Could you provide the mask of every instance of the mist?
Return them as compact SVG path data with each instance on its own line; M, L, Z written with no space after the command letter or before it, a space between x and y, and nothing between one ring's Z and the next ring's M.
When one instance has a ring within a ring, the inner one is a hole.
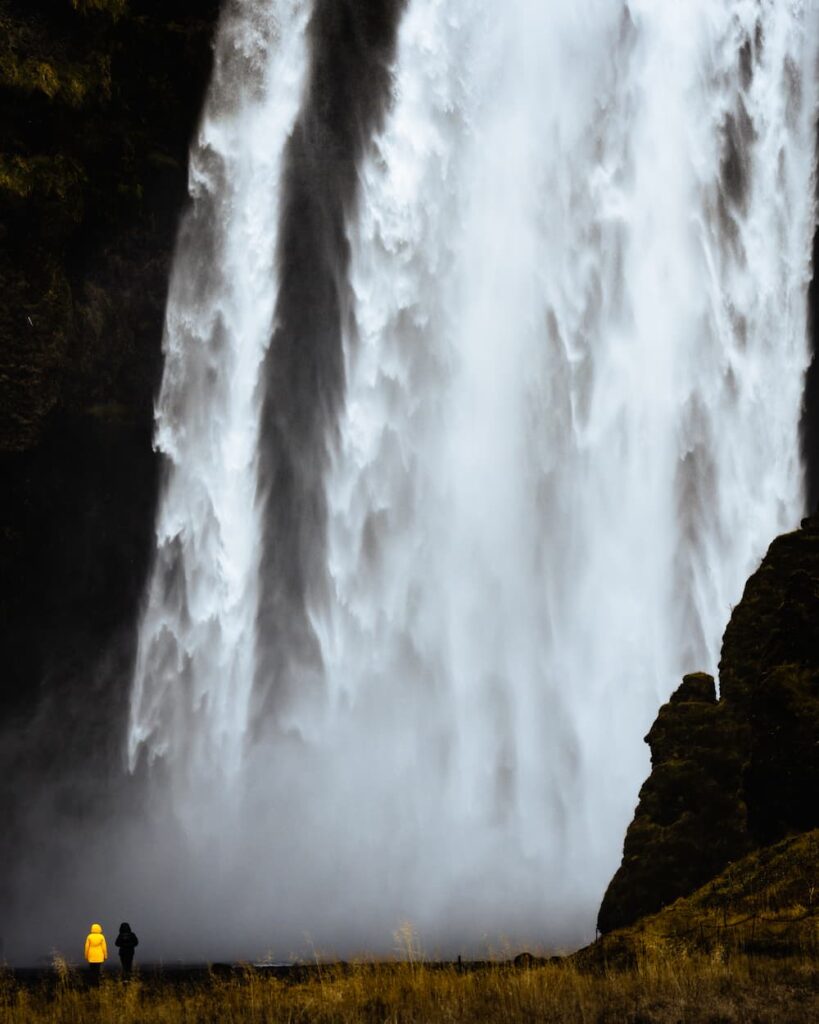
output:
M89 921L133 923L146 958L192 960L395 953L410 927L429 955L567 949L588 940L649 760L641 737L685 671L716 671L723 627L772 537L798 523L805 499L798 424L809 353L806 316L814 219L817 15L806 9L767 3L481 0L347 3L231 0L221 14L212 80L190 158L190 206L180 229L167 312L154 444L164 460L153 560L105 779L70 770L78 813L61 812L55 837L53 795L36 795L21 820L33 850L17 868L6 955L18 960L77 945ZM98 687L123 685L101 663Z

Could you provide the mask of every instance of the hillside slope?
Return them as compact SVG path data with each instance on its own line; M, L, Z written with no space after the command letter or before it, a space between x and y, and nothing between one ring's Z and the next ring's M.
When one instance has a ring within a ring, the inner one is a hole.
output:
M702 952L726 956L737 952L775 957L816 957L819 953L819 830L813 830L754 851L736 862L689 896L680 898L656 914L644 917L637 923L612 932L573 956L572 960L582 967L605 965L629 967L643 956L665 952L676 957Z

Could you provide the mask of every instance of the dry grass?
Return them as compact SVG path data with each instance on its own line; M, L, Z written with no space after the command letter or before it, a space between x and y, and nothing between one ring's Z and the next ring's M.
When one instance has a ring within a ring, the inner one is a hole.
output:
M52 981L30 988L16 983L10 975L0 982L0 1024L200 1024L388 1024L531 1022L620 1022L670 1024L701 1022L814 1022L819 1019L819 966L815 959L798 957L775 961L739 957L671 955L665 946L646 952L630 971L595 973L581 971L569 961L522 968L503 963L461 973L453 966L434 966L421 963L363 963L319 968L302 981L281 980L250 969L225 978L214 974L196 982L155 978L137 979L125 984L106 978L99 989L86 990L80 977L62 965Z
M728 955L750 954L785 961L793 957L806 962L819 962L819 829L790 837L772 846L757 850L726 868L720 875L691 895L680 899L657 913L606 936L604 940L576 954L574 959L592 967L595 963L629 965L639 956L666 950L682 955L689 953Z

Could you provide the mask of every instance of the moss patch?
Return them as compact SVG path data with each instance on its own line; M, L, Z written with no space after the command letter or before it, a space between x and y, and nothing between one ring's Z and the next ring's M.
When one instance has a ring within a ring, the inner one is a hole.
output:
M48 30L48 23L39 17L21 18L12 14L7 3L0 3L0 88L24 94L39 94L50 100L58 101L76 109L92 98L96 101L108 101L111 95L111 54L106 52L78 46L69 35L53 35Z
M5 190L21 198L28 198L37 193L43 196L56 198L64 202L69 202L75 199L79 189L87 179L83 168L76 159L60 154L54 156L42 155L28 157L20 154L8 154L0 153L0 190Z
M71 6L76 10L82 14L94 14L101 13L108 16L113 20L117 20L125 15L128 7L128 0L71 0Z

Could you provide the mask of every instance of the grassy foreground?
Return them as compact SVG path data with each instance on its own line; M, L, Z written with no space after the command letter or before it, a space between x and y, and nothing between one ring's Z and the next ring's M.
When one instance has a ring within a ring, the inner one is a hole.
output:
M112 972L99 989L86 989L85 976L58 959L53 974L33 984L0 972L0 1024L312 1024L484 1024L554 1022L654 1024L815 1024L819 1019L819 829L749 854L694 894L563 959L465 965L424 963L409 925L395 935L403 954L401 961L302 966L277 977L273 972L249 968L144 975L124 984Z
M269 977L252 970L229 977L213 975L197 982L139 978L125 984L113 979L104 980L99 989L86 990L73 972L64 972L55 984L32 989L16 984L9 976L0 983L0 1023L5 1024L196 1024L207 1022L224 1024L422 1024L465 1022L618 1022L670 1024L748 1022L814 1022L819 1019L819 966L813 958L765 959L743 957L669 955L665 947L649 950L627 971L585 972L569 961L521 967L503 963L460 974L454 966L435 967L417 963L354 964L327 967L298 982Z

